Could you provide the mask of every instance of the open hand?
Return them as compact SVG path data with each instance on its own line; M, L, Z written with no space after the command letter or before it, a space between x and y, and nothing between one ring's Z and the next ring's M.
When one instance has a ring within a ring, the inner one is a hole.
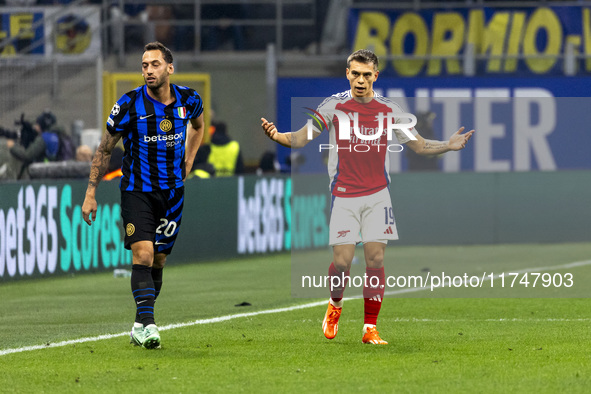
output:
M265 118L261 118L262 123L262 127L265 133L271 140L276 141L278 132L276 127L273 122L268 122Z
M448 145L450 150L454 150L455 151L463 149L468 141L472 136L475 131L476 130L472 130L463 134L462 133L465 128L466 127L462 127L450 137Z

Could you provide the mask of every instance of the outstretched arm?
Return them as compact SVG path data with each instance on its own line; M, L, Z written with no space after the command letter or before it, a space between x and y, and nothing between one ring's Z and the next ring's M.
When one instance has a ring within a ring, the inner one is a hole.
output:
M93 158L86 194L84 202L82 206L82 212L84 221L89 225L96 219L97 205L95 197L96 189L108 167L112 151L121 137L121 134L112 135L106 130Z
M268 121L264 118L261 118L262 123L262 127L266 135L272 140L276 142L285 147L292 148L300 148L305 146L310 141L307 137L307 126L302 127L299 131L291 132L280 133L277 129L274 123ZM319 133L315 132L313 134L313 139L320 135Z
M448 152L449 151L457 151L463 149L470 138L471 138L475 130L472 130L463 134L462 133L465 128L462 127L450 137L449 141L426 140L419 135L416 135L417 140L410 140L406 145L419 155L436 155Z

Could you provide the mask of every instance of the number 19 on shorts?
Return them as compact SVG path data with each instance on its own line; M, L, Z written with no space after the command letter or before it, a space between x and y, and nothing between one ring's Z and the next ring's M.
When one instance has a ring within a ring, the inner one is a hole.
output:
M384 207L385 215L385 224L387 225L391 225L395 223L393 211L393 208L391 207Z

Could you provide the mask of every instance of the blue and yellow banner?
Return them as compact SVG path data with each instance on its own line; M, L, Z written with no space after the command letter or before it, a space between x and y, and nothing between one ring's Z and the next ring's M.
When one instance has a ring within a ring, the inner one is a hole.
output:
M380 62L380 70L391 75L411 77L416 76L432 76L463 75L462 58L468 48L473 48L473 53L476 58L476 73L480 75L509 75L513 74L530 75L563 74L564 56L570 47L575 55L591 56L591 9L577 6L556 7L516 8L474 8L416 11L351 9L349 17L349 42L353 50L365 48L373 50L381 58L388 56L407 56L408 58ZM591 72L591 58L577 60L577 73Z
M16 38L11 44L3 45L0 49L0 55L5 56L15 55L24 51L33 54L44 54L45 50L45 44L43 40L44 34L44 29L40 22L43 19L44 13L42 9L28 11L22 10L5 10L0 11L0 42L4 42L9 39ZM35 42L39 42L39 45L33 46Z
M101 42L100 27L100 7L94 6L79 6L65 9L60 7L0 7L0 58L35 55L56 57L61 60L78 59L82 57L93 59L100 55Z

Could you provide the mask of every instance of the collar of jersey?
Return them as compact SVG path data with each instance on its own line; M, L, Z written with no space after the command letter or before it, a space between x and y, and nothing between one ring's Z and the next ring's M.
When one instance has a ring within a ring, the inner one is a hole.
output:
M377 94L376 94L375 90L372 89L373 96L371 97L374 98L381 97ZM352 93L352 89L348 89L350 90L348 92L351 98L355 98L354 97Z
M146 97L152 102L157 105L164 107L172 106L173 108L176 103L177 103L178 99L177 95L172 83L171 82L170 87L171 93L174 98L174 100L171 104L167 105L165 105L162 103L154 99L148 94L147 89L147 85L144 84L143 88L143 92Z

